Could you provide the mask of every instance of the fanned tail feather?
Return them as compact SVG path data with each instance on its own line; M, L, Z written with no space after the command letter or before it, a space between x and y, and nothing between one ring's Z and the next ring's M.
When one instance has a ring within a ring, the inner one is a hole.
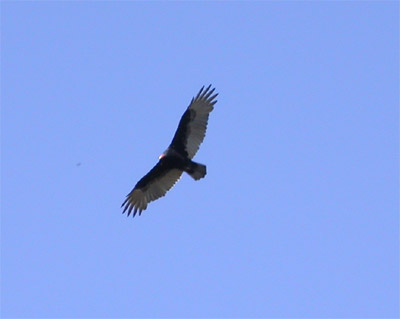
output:
M198 180L205 177L206 173L206 165L200 164L193 162L192 162L191 166L187 172L193 179Z

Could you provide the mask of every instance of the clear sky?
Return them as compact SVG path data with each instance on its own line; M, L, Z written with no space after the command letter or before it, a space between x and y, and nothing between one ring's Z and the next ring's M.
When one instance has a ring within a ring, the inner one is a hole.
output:
M399 16L399 5L397 1L217 2L47 2L1 2L1 285L2 317L326 317L395 317L399 315ZM207 177L195 183L187 174L164 198L152 203L140 217L126 218L119 205L138 180L151 169L170 142L180 118L191 99L202 86L212 83L220 94L210 119L207 136L194 160L207 165Z

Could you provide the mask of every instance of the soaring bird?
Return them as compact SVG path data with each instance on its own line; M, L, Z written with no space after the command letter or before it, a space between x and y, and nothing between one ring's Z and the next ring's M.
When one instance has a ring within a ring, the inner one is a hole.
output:
M189 105L181 118L177 129L170 145L159 157L158 163L141 179L140 179L121 205L123 207L123 213L127 212L128 217L133 212L133 217L137 213L141 214L147 207L149 203L165 195L176 183L180 178L183 172L188 173L194 180L198 180L202 178L206 175L206 166L202 164L192 161L205 137L209 115L217 101L218 92L214 94L215 88L211 89L211 84L205 90L203 86L195 97L193 97Z

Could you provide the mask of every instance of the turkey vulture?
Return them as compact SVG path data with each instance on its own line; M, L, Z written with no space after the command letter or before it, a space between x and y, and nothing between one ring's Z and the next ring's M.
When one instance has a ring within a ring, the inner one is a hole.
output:
M181 118L176 132L171 143L164 153L160 155L158 163L141 179L137 183L133 189L127 196L121 207L124 207L123 213L127 212L128 217L133 210L133 217L138 212L140 216L149 203L165 195L167 191L171 189L180 178L183 172L188 173L193 179L198 180L202 178L206 175L206 166L192 161L192 159L195 155L204 139L209 115L217 101L215 99L218 94L214 94L215 88L211 89L211 84L204 91L204 85L200 90L196 97L192 98L190 104Z

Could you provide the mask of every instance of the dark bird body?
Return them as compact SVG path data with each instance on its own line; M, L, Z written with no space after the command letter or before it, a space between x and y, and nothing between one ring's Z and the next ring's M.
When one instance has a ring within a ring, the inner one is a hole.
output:
M193 179L198 180L202 178L206 175L206 166L192 161L192 159L198 150L200 145L204 139L209 115L217 101L215 99L218 94L213 94L215 89L210 90L211 84L206 89L202 88L197 95L192 101L181 118L176 132L171 143L167 149L159 158L159 162L137 183L132 191L128 194L126 199L123 203L123 213L127 211L128 217L133 210L133 217L147 208L148 203L157 199L165 195L168 190L171 189L180 178L183 172L188 173Z

